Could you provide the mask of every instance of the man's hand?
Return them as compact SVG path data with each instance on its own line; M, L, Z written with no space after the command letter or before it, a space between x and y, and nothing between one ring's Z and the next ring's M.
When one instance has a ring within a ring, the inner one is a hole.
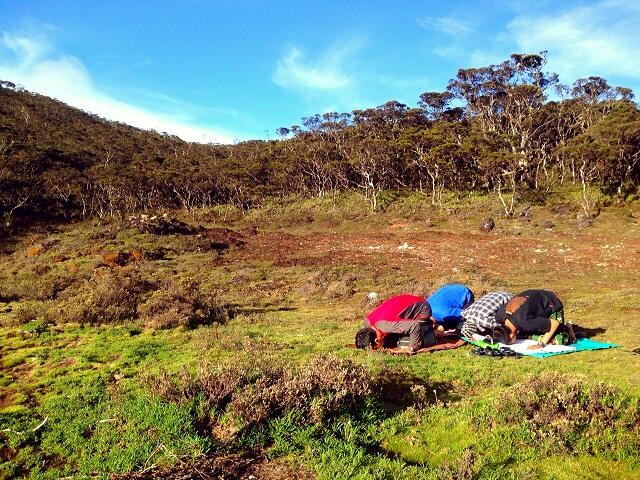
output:
M544 346L542 345L537 344L535 345L531 345L527 347L527 350L539 350L544 348Z

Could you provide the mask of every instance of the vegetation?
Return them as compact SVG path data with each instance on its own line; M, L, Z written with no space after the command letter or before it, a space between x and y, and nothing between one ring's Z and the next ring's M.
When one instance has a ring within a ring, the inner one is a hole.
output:
M480 219L503 208L495 197L480 197L434 207L421 196L394 196L375 216L357 194L310 200L289 199L243 213L231 206L184 214L185 222L231 227L244 234L244 243L221 251L195 248L196 234L150 234L119 220L36 227L5 242L0 272L2 291L0 432L4 477L55 478L68 475L107 476L113 472L181 476L185 471L259 473L264 477L319 478L576 478L585 467L604 477L636 478L638 471L640 357L627 352L638 346L634 323L638 258L627 253L638 246L638 202L607 206L589 228L575 219L579 202L571 194L553 193L546 206L532 205L514 219L498 219L494 234L476 234ZM572 320L598 339L621 343L624 348L538 360L471 358L467 348L407 358L357 351L350 346L362 314L370 308L368 293L375 290L381 297L405 291L425 294L445 281L464 281L478 294L495 289L517 290L541 284L558 291ZM76 307L96 315L79 322ZM545 423L543 408L554 420Z
M4 217L0 249L0 478L179 478L189 474L261 478L482 479L581 478L586 470L598 478L638 478L640 471L640 356L636 355L640 204L637 200L640 114L630 92L593 77L563 88L544 68L545 55L515 55L500 65L459 71L445 92L423 94L416 109L393 102L369 110L309 117L299 126L281 130L281 140L245 142L234 146L186 144L177 138L106 121L3 82L0 92L0 210ZM403 292L425 295L444 282L467 283L477 295L496 289L516 291L543 286L557 291L580 333L623 345L611 350L538 359L471 357L468 348L407 357L353 349L353 336L364 314L381 298ZM496 224L491 233L477 230L486 217Z
M242 142L236 145L192 145L169 135L142 131L95 117L46 98L26 92L5 80L0 87L0 210L8 223L17 215L73 218L126 216L134 212L181 207L191 212L218 204L233 204L242 207L262 205L267 197L293 194L321 197L351 188L367 198L373 211L380 208L385 189L411 190L429 195L433 204L442 205L444 193L496 192L507 216L513 215L519 197L541 199L556 186L577 185L582 189L582 207L586 216L596 214L598 206L590 194L592 186L622 199L634 194L640 175L640 114L630 89L609 86L605 79L592 77L576 80L572 87L559 84L557 75L545 72L546 53L534 54L513 54L506 62L481 68L460 69L445 92L425 92L414 109L392 100L379 107L345 113L329 113L302 118L302 125L279 129L282 140Z

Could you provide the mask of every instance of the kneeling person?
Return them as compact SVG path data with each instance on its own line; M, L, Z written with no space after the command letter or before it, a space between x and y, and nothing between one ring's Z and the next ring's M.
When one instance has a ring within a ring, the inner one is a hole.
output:
M472 291L467 287L461 284L446 284L438 289L426 299L432 311L432 318L438 324L440 332L450 328L456 328L460 321L463 309L471 305L474 299Z
M498 310L514 297L512 293L500 291L488 293L461 311L462 322L458 326L461 336L470 339L476 334L483 335L491 335L495 327L500 324L496 319L496 314Z
M375 349L383 348L385 339L391 335L398 336L409 336L409 350L415 352L422 348L436 344L436 336L431 318L431 308L424 298L412 295L399 295L388 299L368 314L364 320L364 327L356 333L355 343L357 348L366 348L370 346Z
M574 342L575 338L571 325L565 322L562 303L555 293L545 290L527 290L514 297L497 311L496 320L501 324L494 329L494 339L503 343L512 344L518 336L526 337L535 334L540 334L537 347L542 348L552 340L559 329L567 335L568 344Z

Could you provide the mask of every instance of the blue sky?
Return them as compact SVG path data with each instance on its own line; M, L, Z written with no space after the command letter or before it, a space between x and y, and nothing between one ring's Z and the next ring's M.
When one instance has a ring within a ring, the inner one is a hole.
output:
M64 1L0 0L0 77L108 118L175 134L188 140L230 142L252 138L274 138L277 127L299 124L301 117L328 111L345 111L379 105L392 99L414 106L421 92L443 90L458 69L500 62L514 52L549 51L548 70L558 72L563 83L571 83L579 77L598 75L607 78L611 84L631 87L640 96L640 0L583 2L573 1L369 1L157 0Z

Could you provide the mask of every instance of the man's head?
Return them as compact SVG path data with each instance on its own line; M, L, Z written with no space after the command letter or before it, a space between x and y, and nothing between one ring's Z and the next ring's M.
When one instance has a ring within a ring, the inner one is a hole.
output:
M371 346L372 348L375 344L376 334L375 330L371 328L366 327L359 330L356 335L355 340L355 344L356 348L363 349Z
M500 343L507 344L511 344L515 342L517 333L517 328L507 319L504 324L496 326L493 330L491 335L494 340Z

